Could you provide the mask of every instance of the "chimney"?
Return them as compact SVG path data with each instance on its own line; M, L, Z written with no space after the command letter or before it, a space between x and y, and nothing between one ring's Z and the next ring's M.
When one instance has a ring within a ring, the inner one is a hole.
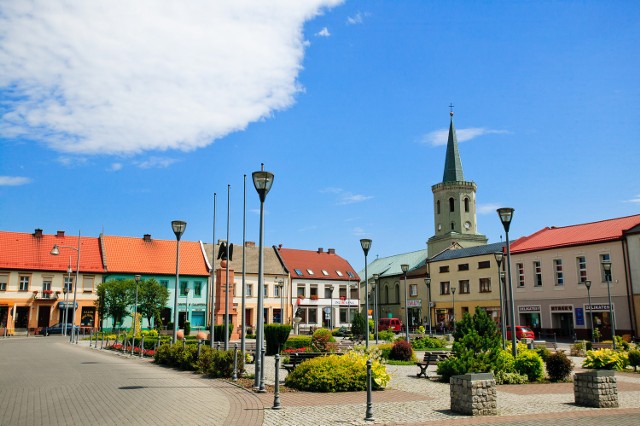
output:
M151 235L149 234L144 234L143 239L146 242L151 242Z
M317 253L323 253L324 251L324 250L321 246L319 249L318 247Z
M335 249L333 248L329 248L328 250L328 254L335 254Z
M253 241L245 241L245 247L255 247L256 245L257 244Z
M278 250L280 250L282 248L282 244L279 244L278 246Z
M58 230L56 236L59 237L64 237L65 231Z
M41 238L43 235L43 230L39 228L36 228L34 232L33 236L37 238Z

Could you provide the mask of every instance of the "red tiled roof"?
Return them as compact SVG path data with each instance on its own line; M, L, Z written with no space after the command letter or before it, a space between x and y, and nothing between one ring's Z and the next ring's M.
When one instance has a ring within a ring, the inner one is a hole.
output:
M616 240L621 239L624 231L632 228L640 223L640 215L631 216L618 218L589 223L574 225L563 227L546 227L529 236L520 238L511 244L511 251L514 253L541 250L559 247L588 244Z
M176 240L164 240L150 239L146 242L143 238L112 236L102 236L105 257L105 261L108 272L113 273L160 274L175 275L176 255ZM180 241L180 275L207 276L209 272L201 246L199 242Z
M300 278L324 280L359 281L359 276L345 259L334 253L294 249L279 248L278 252L290 273L292 278ZM298 275L294 270L299 269L303 275ZM354 277L349 277L347 271L352 273ZM313 270L313 275L309 274L308 269ZM343 276L338 275L337 271L341 272ZM324 275L323 270L329 274Z
M29 233L7 232L0 232L0 268L5 269L22 270L67 271L70 257L72 269L76 271L77 259L78 236L52 235L43 234L39 237ZM80 237L80 271L84 273L104 273L98 237ZM55 244L60 246L59 255L55 256L50 253ZM74 248L65 248L62 246Z

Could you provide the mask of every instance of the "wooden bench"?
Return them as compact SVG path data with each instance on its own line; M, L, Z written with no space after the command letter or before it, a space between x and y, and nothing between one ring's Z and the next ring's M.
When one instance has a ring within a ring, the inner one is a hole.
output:
M315 358L320 356L335 355L343 355L340 353L316 352L298 352L290 355L289 363L283 363L282 368L286 370L290 373L292 371L301 363L307 360Z
M416 366L420 367L420 371L417 375L417 377L423 377L427 378L427 368L433 363L434 365L441 361L445 360L451 356L451 352L447 351L426 351L423 358L423 362L416 362Z
M613 345L612 342L606 343L599 342L595 342L591 344L592 350L607 349L613 349Z

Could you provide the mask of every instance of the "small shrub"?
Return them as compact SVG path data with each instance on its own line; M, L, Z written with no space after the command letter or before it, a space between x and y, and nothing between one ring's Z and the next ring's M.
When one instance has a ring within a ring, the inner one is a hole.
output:
M544 345L539 345L537 346L536 346L534 350L535 350L544 362L546 362L547 358L553 353Z
M361 391L366 390L367 355L353 351L341 356L335 355L321 356L306 361L297 366L286 378L285 382L287 386L301 390L315 392L332 392ZM380 389L385 387L390 378L386 371L386 367L377 361L372 360L372 384L374 389Z
M384 343L386 344L380 344L376 346L380 353L380 357L387 360L390 359L391 355L391 351L393 347L393 344L389 343Z
M399 340L394 343L389 355L389 359L403 361L411 361L414 357L413 351L412 347L410 343L403 340Z
M628 352L630 348L630 344L621 336L615 335L616 346L619 351L620 349Z
M389 342L393 342L396 338L396 337L395 333L391 330L384 330L378 332L378 336L380 340L383 340Z
M637 367L640 366L640 350L636 349L634 349L629 351L627 355L629 364L631 366L634 368L634 371L637 371Z
M539 355L534 350L526 350L517 354L514 363L515 371L522 375L526 375L529 381L538 381L544 377L544 363Z
M440 338L422 337L411 340L412 347L416 350L439 349L446 348L446 342Z
M447 359L442 361L437 364L437 374L439 375L442 382L449 383L450 377L457 375L466 374L468 371L468 365L459 358L455 357L451 357Z
M166 343L159 345L154 358L156 363L163 365L167 365L169 364L170 354L170 345Z
M627 354L624 352L620 352L609 349L602 349L598 350L587 351L585 360L582 365L584 368L597 369L614 370L623 371L625 368L628 362Z
M364 336L365 332L366 324L366 319L361 313L357 312L353 314L351 330L354 336Z
M284 345L284 350L290 349L294 349L310 347L312 343L312 336L307 336L300 335L296 336L290 336Z
M498 371L494 376L496 384L524 384L528 383L528 376L520 374L516 372L512 372Z
M417 333L421 335L424 335L425 334L425 330L424 326L420 325L422 326L419 326L416 330Z
M189 336L191 331L191 326L189 321L185 321L184 324L184 336Z
M333 349L335 349L335 345L331 345L331 343L335 343L335 339L329 330L324 328L319 328L313 333L312 338L312 345L317 351L322 352L329 352Z
M515 363L515 359L512 354L510 350L504 350L500 351L496 359L494 375L501 372L506 373L515 373L515 369L514 365Z
M570 346L570 355L573 356L580 357L584 357L587 349L591 350L591 342L579 341L581 342L577 342Z
M573 362L568 358L564 352L555 352L557 353L552 353L547 357L545 361L547 374L552 382L566 381L570 377L573 367Z

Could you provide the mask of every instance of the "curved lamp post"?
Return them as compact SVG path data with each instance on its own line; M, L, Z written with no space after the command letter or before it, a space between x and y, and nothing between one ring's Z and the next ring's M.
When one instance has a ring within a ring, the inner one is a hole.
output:
M78 251L77 252L76 279L73 288L73 303L72 307L71 328L71 335L70 342L73 343L73 339L75 320L75 315L77 299L77 287L79 284L79 271L81 251L81 235L79 230L78 235L78 240L77 247L67 246L58 246L56 243L49 254L56 256L59 255L59 248L66 248ZM68 305L65 305L65 309L69 310L68 309ZM65 332L66 330L66 323L65 325ZM72 269L69 267L69 271Z
M405 337L407 342L410 343L409 331L408 312L409 308L407 303L408 301L407 283L406 281L407 277L407 273L409 269L409 264L402 264L401 269L404 274L404 293L405 315Z
M594 327L593 316L591 300L590 291L591 285L591 281L587 280L586 282L585 280L585 286L587 290L588 294L588 300L590 316L591 330L591 341L594 342Z
M257 318L256 341L255 374L254 386L260 392L266 392L264 385L264 368L261 355L264 342L264 275L263 252L264 226L264 204L266 197L272 186L274 179L274 174L264 170L264 164L261 164L261 171L252 172L252 179L260 200L259 247L258 286L258 297Z
M367 256L370 249L372 243L372 239L361 239L360 241L362 249L364 253L365 259L365 275L364 279L365 285L365 324L366 322L365 331L365 346L368 351L369 345L369 321L368 317L369 307L369 298L368 273Z
M511 274L510 244L509 241L509 230L514 211L513 208L506 207L497 209L500 219L505 231L507 254L507 276L509 296L509 306L511 322L512 355L515 357L517 355L516 334L516 329L515 308L514 297Z
M452 314L453 332L457 331L456 330L455 317L455 297L456 287L454 286L450 287L450 288L452 295Z
M611 262L608 260L603 260L602 263L603 271L604 269L605 280L607 284L608 297L609 309L609 319L611 326L611 331L613 350L616 350L615 327L615 321L611 295L610 289L611 277Z
M174 313L173 336L173 343L177 342L178 321L178 298L179 276L179 269L180 247L180 240L186 228L187 223L179 220L175 220L171 222L172 229L176 237L177 242L176 247L176 279L174 289Z
M502 289L501 268L504 255L502 251L498 252L495 252L494 255L497 265L498 273L499 297L500 321L500 326L502 341L502 345L504 351L506 342L506 330L504 318L504 307Z

